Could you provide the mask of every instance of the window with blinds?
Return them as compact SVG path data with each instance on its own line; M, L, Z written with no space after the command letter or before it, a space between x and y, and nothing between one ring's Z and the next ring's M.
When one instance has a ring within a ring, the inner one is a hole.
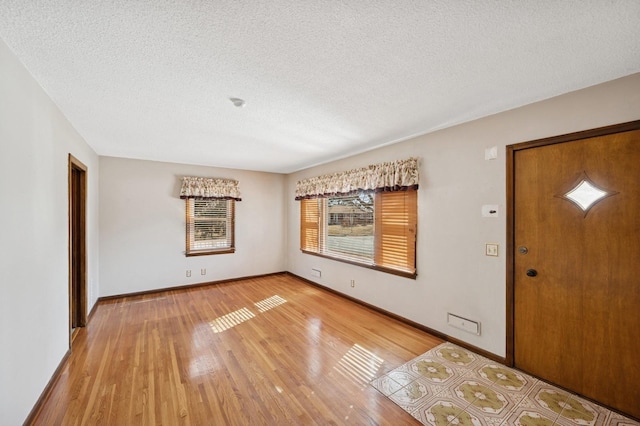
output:
M417 190L375 193L371 191L364 191L352 196L336 196L301 200L301 250L310 253L414 278L416 273Z
M189 198L186 202L186 256L228 253L234 252L234 200L214 199L205 200Z

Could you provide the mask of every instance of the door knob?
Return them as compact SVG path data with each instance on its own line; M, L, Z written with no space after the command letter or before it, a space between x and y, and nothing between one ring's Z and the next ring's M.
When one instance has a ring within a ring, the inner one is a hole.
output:
M535 269L529 269L526 271L526 275L530 277L536 277L538 273L537 272Z

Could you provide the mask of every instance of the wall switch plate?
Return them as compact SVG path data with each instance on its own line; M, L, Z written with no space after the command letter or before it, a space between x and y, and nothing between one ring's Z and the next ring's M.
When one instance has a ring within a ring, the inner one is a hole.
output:
M493 256L497 257L498 255L498 249L499 245L496 243L487 243L485 247L485 255L488 256Z

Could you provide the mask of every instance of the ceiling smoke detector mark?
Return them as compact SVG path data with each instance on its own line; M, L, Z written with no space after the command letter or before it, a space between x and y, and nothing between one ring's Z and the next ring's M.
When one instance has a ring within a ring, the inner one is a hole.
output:
M618 192L604 190L595 185L584 172L583 172L577 184L567 192L557 197L559 197L570 201L582 210L586 216L591 207L592 207L598 202L608 197L618 194Z
M235 107L240 108L244 107L246 103L244 99L232 97L228 99L233 103L233 104Z

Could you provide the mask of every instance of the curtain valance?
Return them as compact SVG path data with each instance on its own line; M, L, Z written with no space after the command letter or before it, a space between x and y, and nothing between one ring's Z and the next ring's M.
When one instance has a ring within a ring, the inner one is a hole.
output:
M198 199L232 199L237 201L241 201L237 180L216 178L188 177L183 177L180 195L181 199L193 198Z
M296 200L337 195L345 195L364 190L374 190L378 192L387 191L395 191L411 189L417 189L419 177L417 157L401 160L382 163L357 169L314 177L298 181L296 185Z

